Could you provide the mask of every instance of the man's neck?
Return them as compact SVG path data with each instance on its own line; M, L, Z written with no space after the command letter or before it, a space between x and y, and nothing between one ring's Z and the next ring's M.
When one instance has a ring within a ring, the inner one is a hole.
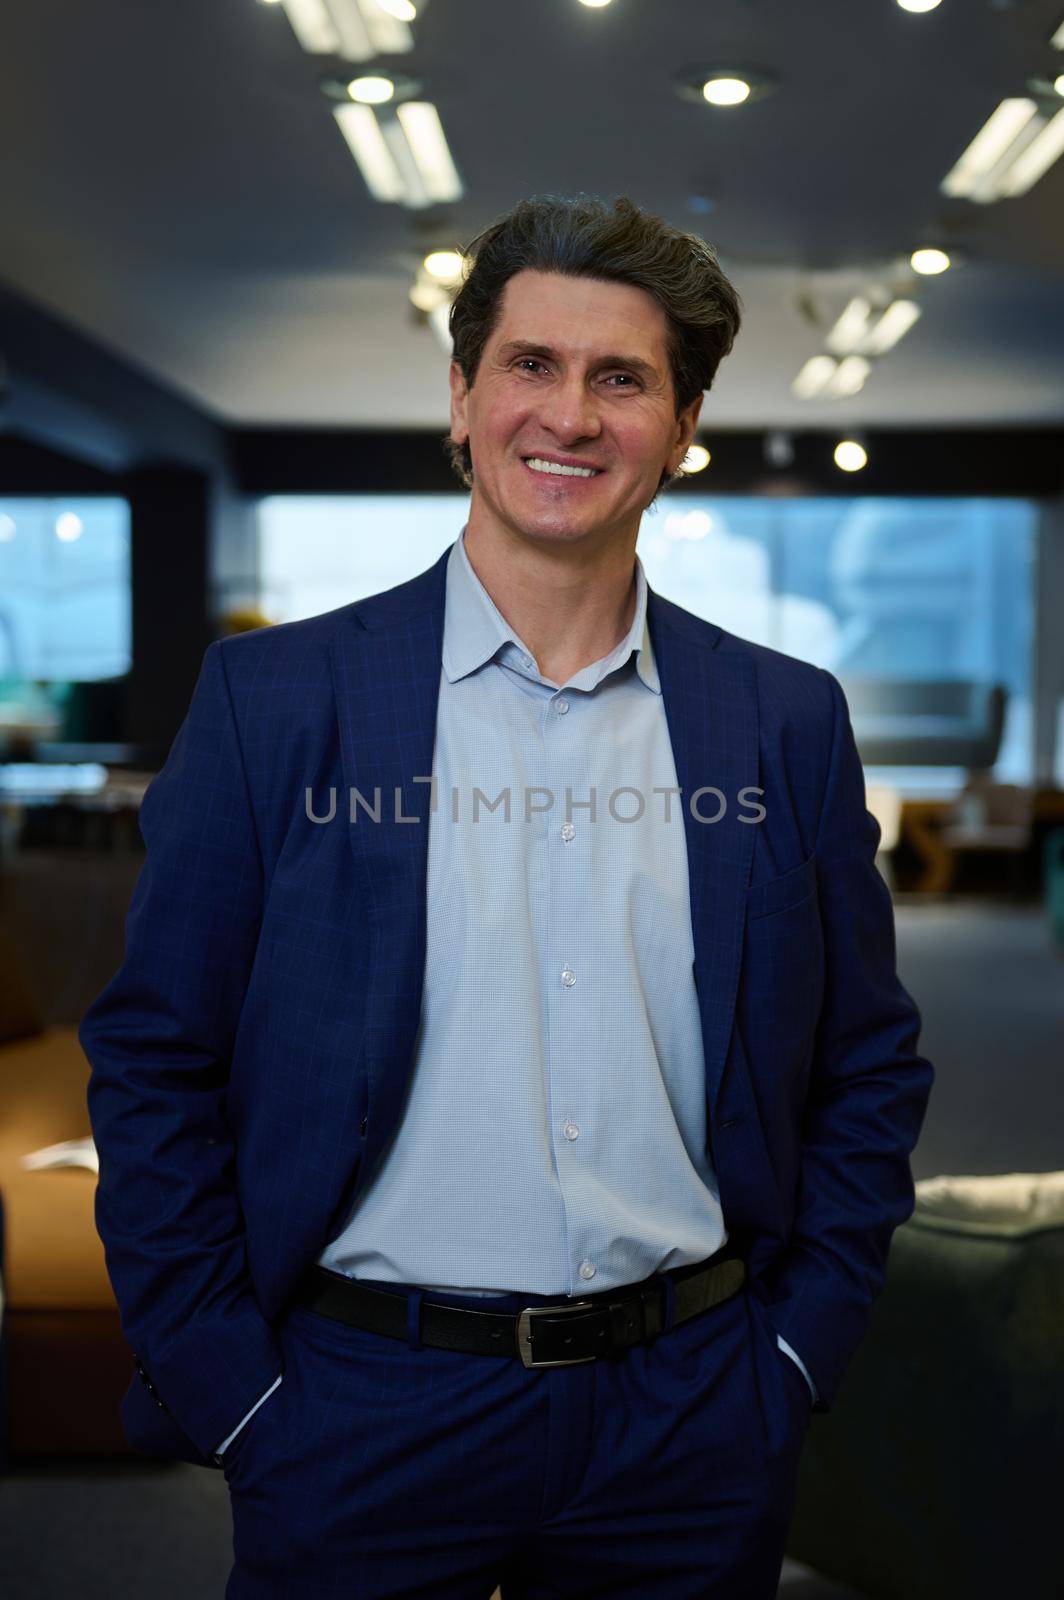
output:
M636 607L635 535L630 544L619 541L593 551L560 544L538 543L475 523L472 516L464 534L465 551L475 574L502 615L532 652L541 676L559 685L615 648L631 628Z

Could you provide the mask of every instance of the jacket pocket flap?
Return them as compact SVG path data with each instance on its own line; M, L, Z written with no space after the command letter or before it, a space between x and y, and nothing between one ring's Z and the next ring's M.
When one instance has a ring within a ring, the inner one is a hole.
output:
M806 860L787 872L750 888L747 893L747 920L751 921L789 908L801 902L814 893L816 888L816 864L815 855L810 855Z

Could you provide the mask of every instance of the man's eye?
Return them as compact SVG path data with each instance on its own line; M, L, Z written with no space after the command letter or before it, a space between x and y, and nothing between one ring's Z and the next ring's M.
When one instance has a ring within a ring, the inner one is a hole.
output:
M530 367L542 367L542 363L535 358L528 357L524 358L520 358L516 364L519 369Z
M611 381L615 379L621 379L627 387L634 384L636 380L631 374L623 373L609 374L607 381Z

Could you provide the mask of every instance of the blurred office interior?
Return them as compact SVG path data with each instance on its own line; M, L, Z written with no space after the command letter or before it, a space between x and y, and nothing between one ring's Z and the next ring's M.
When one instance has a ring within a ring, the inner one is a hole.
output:
M829 668L845 687L881 839L879 865L894 895L900 974L921 1008L936 1084L913 1164L918 1208L897 1234L881 1306L834 1410L812 1422L781 1592L796 1600L1047 1600L1064 1592L1057 1517L1064 1419L1064 0L714 0L538 0L534 7L475 0L40 1L7 9L0 72L0 1560L6 1595L221 1595L230 1561L228 1504L222 1474L139 1458L123 1440L117 1408L132 1371L93 1222L93 1161L77 1022L122 961L124 915L144 856L137 807L177 732L209 641L332 609L423 572L461 532L468 499L447 463L447 314L465 241L527 193L621 194L711 241L743 298L746 325L707 398L685 477L645 515L637 547L653 589L724 628Z

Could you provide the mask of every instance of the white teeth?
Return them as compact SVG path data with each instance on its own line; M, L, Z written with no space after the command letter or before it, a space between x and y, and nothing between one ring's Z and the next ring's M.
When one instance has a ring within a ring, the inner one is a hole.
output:
M564 475L586 477L591 477L597 475L597 469L568 466L546 461L539 458L529 458L526 463L533 470L554 475Z

